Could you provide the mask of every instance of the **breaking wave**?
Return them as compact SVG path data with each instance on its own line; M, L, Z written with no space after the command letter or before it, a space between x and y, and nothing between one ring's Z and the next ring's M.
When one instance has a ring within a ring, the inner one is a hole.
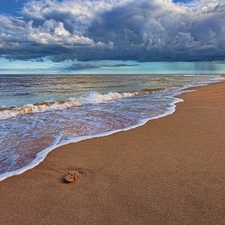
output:
M101 103L105 102L122 98L126 98L134 96L141 94L144 94L149 93L153 91L156 91L156 89L152 90L148 90L147 89L143 90L125 93L111 92L110 92L106 94L101 94L97 92L89 92L87 95L78 97L79 98L68 98L67 100L55 101L49 101L38 103L32 104L28 104L18 107L6 107L0 108L0 119L7 119L19 115L36 113L52 111L67 109L68 108L85 104L90 104Z

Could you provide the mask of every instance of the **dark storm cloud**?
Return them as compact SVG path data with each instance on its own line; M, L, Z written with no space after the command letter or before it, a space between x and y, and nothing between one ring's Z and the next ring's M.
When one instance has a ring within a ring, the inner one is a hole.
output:
M92 64L74 63L76 64L72 64L71 66L65 68L64 70L68 70L71 71L69 70L73 71L78 70L93 69L100 68L99 66Z
M16 59L25 60L43 60L46 58L56 62L67 60L77 60L81 61L100 60L124 60L147 61L192 61L225 60L225 0L218 1L212 0L196 0L185 4L179 3L175 4L172 0L100 0L96 1L80 0L68 0L64 1L48 0L41 0L37 1L28 1L24 6L20 13L20 17L7 16L0 13L0 56L12 60Z
M121 64L107 65L101 65L101 67L115 67L113 68L118 67L132 67L139 66L139 64L129 64L121 63Z
M104 68L108 67L110 68L127 67L138 66L138 64L129 64L123 63L119 64L107 65L103 64L99 65L88 63L75 63L70 66L65 68L64 70L74 71L78 70L95 69L100 68Z

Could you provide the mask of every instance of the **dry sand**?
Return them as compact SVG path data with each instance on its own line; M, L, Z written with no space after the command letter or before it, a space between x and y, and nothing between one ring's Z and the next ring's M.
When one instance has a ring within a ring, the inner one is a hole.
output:
M144 126L131 130L114 134L107 137L97 138L61 147L50 153L42 164L18 176L12 177L0 182L0 224L61 224L112 225L117 224L122 225L127 224L131 225L154 224L192 224L197 225L214 224L218 225L225 224L225 121L225 81L203 87L198 87L196 92L186 93L181 96L185 101L177 104L177 108L175 113L160 119L150 121ZM82 175L77 181L69 184L63 182L62 178L65 173L76 168Z

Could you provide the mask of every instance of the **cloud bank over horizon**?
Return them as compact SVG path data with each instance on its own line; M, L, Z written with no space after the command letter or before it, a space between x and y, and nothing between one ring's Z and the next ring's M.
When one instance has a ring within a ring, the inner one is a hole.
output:
M24 1L23 7L17 12L17 16L3 13L0 14L0 57L5 59L14 60L30 60L41 61L46 59L55 62L70 61L123 60L131 60L139 62L158 61L202 61L225 60L225 0L203 0L185 1L188 3L176 2L169 0L63 0L33 0L31 1ZM81 64L74 64L74 68L83 69ZM86 64L87 67L92 68L93 64Z

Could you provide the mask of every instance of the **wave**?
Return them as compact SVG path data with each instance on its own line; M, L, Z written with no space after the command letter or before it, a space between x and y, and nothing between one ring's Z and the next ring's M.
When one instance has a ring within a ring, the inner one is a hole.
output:
M130 97L142 94L146 94L155 91L160 90L158 89L145 89L143 90L124 93L112 92L105 94L101 94L97 92L89 92L87 95L78 97L79 98L70 98L66 100L56 101L49 101L38 103L32 104L28 104L18 107L6 107L0 108L0 119L8 119L15 116L19 115L36 113L54 111L66 109L72 107L81 105L86 104L90 104L101 103L113 100Z

